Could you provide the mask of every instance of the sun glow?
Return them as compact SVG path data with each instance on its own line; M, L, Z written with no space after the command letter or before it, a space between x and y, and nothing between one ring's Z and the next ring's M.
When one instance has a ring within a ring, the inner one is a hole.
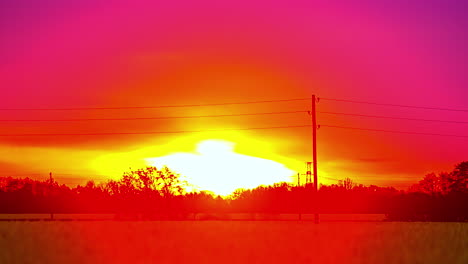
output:
M188 183L194 186L198 190L208 191L225 196L230 194L238 188L248 189L257 187L261 185L270 185L279 182L289 182L294 172L286 167L282 164L271 160L240 154L235 152L235 144L231 142L222 140L206 140L199 143L194 153L176 153L160 157L148 158L146 160L148 164L156 167L167 166L183 176Z

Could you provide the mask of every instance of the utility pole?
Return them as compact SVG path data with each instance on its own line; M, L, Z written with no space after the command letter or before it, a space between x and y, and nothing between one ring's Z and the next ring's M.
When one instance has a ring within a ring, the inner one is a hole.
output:
M302 207L300 199L299 202L299 208L298 206L299 210L298 219L300 222L302 219ZM298 190L299 192L300 184L300 172L298 172L297 175L297 184Z
M317 164L317 147L316 134L317 130L316 113L316 96L312 94L312 109L311 113L312 125L312 137L313 159L313 168L314 184L315 204L314 209L315 207L314 221L316 224L319 223L318 204L318 185Z
M53 179L52 172L50 172L49 175L49 192L50 202L52 198L53 184ZM53 209L52 211L52 207L51 205L50 219L53 220L54 218Z
M302 219L303 204L301 200L299 200L298 207L299 212L298 216L298 220L301 221ZM297 190L300 191L300 185L301 187L300 178L301 173L299 171L297 174Z

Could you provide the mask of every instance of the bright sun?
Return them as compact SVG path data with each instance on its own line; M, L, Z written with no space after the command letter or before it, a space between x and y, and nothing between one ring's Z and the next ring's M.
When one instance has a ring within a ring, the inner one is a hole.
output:
M196 189L208 191L224 196L230 194L239 188L243 188L248 189L257 187L261 185L270 185L279 182L289 181L294 172L280 163L270 160L241 154L234 151L235 144L231 142L222 140L206 140L199 143L195 153L175 153L161 157L145 159L150 165L158 167L167 166L173 170L183 175L189 184L193 185Z

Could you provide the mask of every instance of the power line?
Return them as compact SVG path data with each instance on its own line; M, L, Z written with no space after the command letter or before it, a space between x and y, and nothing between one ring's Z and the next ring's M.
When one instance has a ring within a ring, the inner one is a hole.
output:
M310 123L309 125L294 125L282 126L260 127L241 128L237 128L202 130L192 130L170 131L156 131L134 132L114 132L92 133L48 133L38 134L34 133L28 134L0 134L0 137L33 136L95 136L118 135L138 135L161 134L167 134L190 133L212 132L225 131L232 131L255 130L280 129L291 128L298 128L311 127ZM444 134L403 131L388 130L367 128L349 127L345 126L325 125L320 124L319 127L324 127L337 128L359 130L363 131L386 132L390 133L411 134L421 135L438 136L457 137L468 138L468 136L464 135Z
M335 181L341 181L339 179L327 177L321 176L321 178L322 178Z
M255 101L233 102L201 104L170 105L148 106L129 106L107 107L82 107L60 108L1 108L0 111L61 111L84 110L109 110L132 109L146 109L169 108L197 107L212 106L232 105L249 104L272 103L288 102L299 101L303 101L310 100L310 98L294 98L290 99L265 100ZM394 104L373 102L367 101L361 101L344 99L328 98L321 97L318 99L324 100L354 103L377 105L399 107L413 108L434 110L455 111L464 112L468 112L468 109L443 108L437 107L420 106L410 105Z
M81 121L112 121L135 120L148 120L171 119L180 119L201 118L205 118L228 117L245 116L268 115L286 114L301 113L308 113L304 110L302 111L293 111L271 112L253 113L231 114L212 115L190 116L179 116L157 117L139 117L117 118L90 118L68 119L20 119L0 120L0 122L58 122Z
M343 102L351 103L368 104L373 105L390 106L395 107L412 108L423 109L434 110L453 111L464 112L468 112L468 109L462 109L448 108L432 107L422 106L408 105L396 104L382 103L366 101L360 101L343 99L325 98L320 97L321 100L325 100Z
M464 121L446 120L423 119L412 118L398 117L385 116L375 115L355 114L351 113L334 112L330 112L316 111L319 113L327 114L340 115L355 116L362 117L381 118L392 119L401 120L420 121L436 122L451 123L464 124L468 124L468 122Z
M88 177L103 178L109 177L111 175L107 175L89 174L82 174L78 173L72 174L67 174L57 173L56 176L56 178L67 178L72 179L84 177Z
M10 175L7 177L13 176L43 176L47 174L39 173L23 173L19 174L15 173L12 174L8 173L0 173L0 175ZM1 177L5 177L7 176L0 176Z
M287 126L283 126L261 127L239 128L225 129L200 130L175 131L158 131L136 132L118 132L96 133L55 133L33 134L35 133L29 134L0 134L1 137L5 137L28 136L95 136L118 135L137 135L160 134L166 134L189 133L211 132L226 131L232 131L255 130L280 129L289 128L293 128L310 127L310 125L291 125Z
M149 106L130 106L108 107L84 107L62 108L4 108L0 109L0 111L59 111L82 110L110 110L133 109L146 109L169 108L197 107L214 106L232 105L249 104L272 103L286 102L299 101L310 100L310 98L295 98L293 99L287 99L269 100L255 101L233 102L218 103L204 104L197 104L175 105L171 105Z
M468 138L468 136L462 135L442 134L417 132L403 131L386 130L380 129L360 128L354 127L341 126L327 125L320 125L321 127L340 128L345 129L362 130L367 131L384 132L393 133L408 134L425 135L436 136L440 136L457 137Z

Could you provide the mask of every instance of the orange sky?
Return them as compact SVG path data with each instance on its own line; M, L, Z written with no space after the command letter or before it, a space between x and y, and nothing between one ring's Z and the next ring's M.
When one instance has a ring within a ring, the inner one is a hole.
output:
M85 2L78 6L12 6L9 15L3 17L1 55L4 59L0 65L0 86L2 90L2 108L51 108L145 106L216 103L301 98L312 96L389 103L467 109L466 79L462 70L466 65L466 55L455 51L466 44L465 21L452 7L451 14L429 19L427 15L435 10L409 9L402 11L394 6L378 6L362 1L353 5L332 3L299 7L276 3L251 5L246 0L229 6L208 1L203 5L150 4L138 1L131 5ZM122 170L143 164L144 159L180 152L194 151L198 142L205 139L220 139L234 142L238 153L274 160L296 171L303 171L305 162L311 159L310 127L285 129L176 134L87 136L48 136L0 137L0 176L46 177L51 170L61 182L71 184L90 179L100 180L121 175ZM466 135L467 124L443 123L358 117L318 113L318 123L324 125L318 132L319 171L322 183L334 183L334 179L349 177L363 184L389 185L404 188L431 171L448 171L458 162L467 160L468 140L464 138L398 134L330 128L325 125L432 133ZM196 130L297 125L311 124L307 113L275 115L187 119L112 121L39 122L1 122L0 134L87 133ZM0 111L1 120L26 119L65 119L208 115L309 110L310 101L204 107L119 110L43 111ZM358 104L320 100L317 111L463 121L468 120L467 112L442 111Z

